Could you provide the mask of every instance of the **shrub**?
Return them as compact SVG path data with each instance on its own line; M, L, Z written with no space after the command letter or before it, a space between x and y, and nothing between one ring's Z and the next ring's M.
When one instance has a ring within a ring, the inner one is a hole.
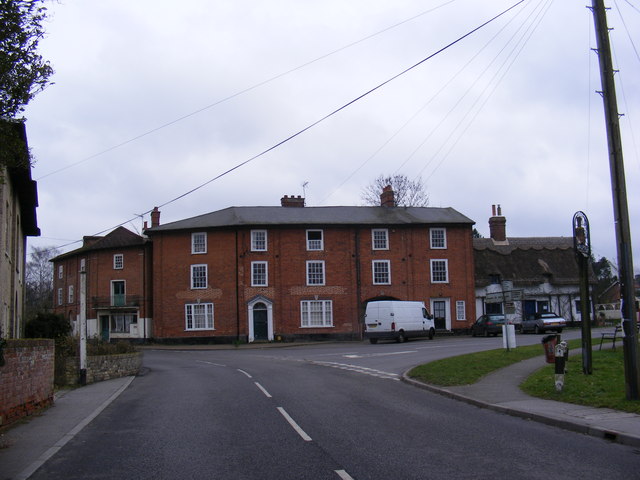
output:
M120 341L114 344L98 339L87 339L86 347L88 356L125 354L128 353L133 353L137 351L134 345L125 341ZM56 345L56 355L66 357L79 356L79 337L67 336L65 337L60 337L55 341Z
M77 337L69 336L62 337L55 338L55 355L62 357L73 357L79 355L79 343Z
M28 338L46 338L55 339L66 336L71 332L72 328L68 319L61 315L41 312L36 315L36 317L28 321L25 328L25 336Z
M87 341L87 355L108 355L132 353L136 352L135 348L131 343L121 340L114 344L97 339L92 339Z

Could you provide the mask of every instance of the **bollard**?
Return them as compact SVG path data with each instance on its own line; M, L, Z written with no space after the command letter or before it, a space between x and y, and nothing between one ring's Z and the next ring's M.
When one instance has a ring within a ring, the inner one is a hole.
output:
M568 355L568 344L564 341L562 341L555 346L555 388L558 392L562 391L564 384L564 379L566 371L566 363Z

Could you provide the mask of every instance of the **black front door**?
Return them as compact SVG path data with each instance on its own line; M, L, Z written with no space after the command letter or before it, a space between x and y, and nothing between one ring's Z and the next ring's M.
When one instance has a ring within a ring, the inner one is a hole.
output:
M446 301L436 300L432 302L433 304L434 325L436 330L446 330Z
M254 340L268 340L268 321L267 308L264 303L257 303L253 308L253 320Z

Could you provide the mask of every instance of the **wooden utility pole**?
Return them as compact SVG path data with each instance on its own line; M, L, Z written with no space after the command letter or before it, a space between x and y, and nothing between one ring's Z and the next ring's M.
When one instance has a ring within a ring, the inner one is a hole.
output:
M630 400L639 400L640 370L638 363L638 337L637 332L632 253L630 227L627 200L625 175L618 113L611 53L604 0L592 0L592 12L594 17L604 106L608 144L612 191L619 277L621 288L622 312L622 326L625 335L623 339L626 391L626 397Z

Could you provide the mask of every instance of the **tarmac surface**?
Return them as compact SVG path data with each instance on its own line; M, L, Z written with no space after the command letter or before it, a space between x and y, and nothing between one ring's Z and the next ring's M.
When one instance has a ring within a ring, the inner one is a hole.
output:
M545 365L545 358L541 356L517 363L488 375L475 384L455 387L438 387L418 382L404 375L403 380L407 383L481 407L532 420L634 447L640 447L640 415L608 409L594 408L531 397L521 391L518 385L531 374ZM96 417L128 387L135 377L131 376L97 383L56 393L54 405L39 415L30 418L14 426L0 436L0 480L26 480L41 466Z

